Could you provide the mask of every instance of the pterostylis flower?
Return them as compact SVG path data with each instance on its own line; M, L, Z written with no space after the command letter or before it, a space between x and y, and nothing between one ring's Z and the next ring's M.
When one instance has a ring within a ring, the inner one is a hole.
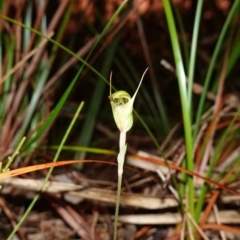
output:
M110 100L113 113L114 119L118 128L120 132L125 132L125 133L130 130L133 124L133 105L138 91L142 82L144 76L147 70L147 68L143 74L137 89L134 94L132 98L131 97L126 91L121 90L111 94L111 76L110 79L110 94L109 98Z
M114 119L118 128L120 132L119 147L119 153L117 158L118 164L118 182L117 197L115 213L114 232L114 240L118 239L117 238L117 227L118 217L120 198L122 178L124 161L127 148L126 141L126 132L130 130L133 124L133 104L145 74L148 69L147 68L143 74L137 89L134 94L132 98L131 97L127 92L122 90L116 92L112 94L111 91L111 75L110 78L110 94L109 98L110 100L113 113Z
M126 132L130 130L133 124L133 104L134 100L127 92L120 90L122 91L118 91L113 94L112 93L109 97L111 103L114 119L118 128L120 132Z

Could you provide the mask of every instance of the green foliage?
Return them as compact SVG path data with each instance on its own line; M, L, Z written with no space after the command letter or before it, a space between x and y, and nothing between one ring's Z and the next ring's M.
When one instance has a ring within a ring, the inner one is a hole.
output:
M176 24L172 13L170 1L167 0L163 1L171 39L176 68L176 72L178 80L181 102L185 135L186 151L186 162L183 162L183 166L192 172L194 169L194 157L195 153L194 144L197 144L197 137L200 131L201 119L204 110L208 105L206 98L207 93L210 89L210 81L212 81L215 88L215 93L217 89L221 95L222 93L220 79L221 74L227 77L235 62L236 58L239 58L239 51L236 51L236 44L226 50L225 45L229 46L229 43L233 42L236 43L236 37L239 34L234 34L238 28L235 24L233 28L229 27L235 20L236 15L239 14L240 1L234 1L234 2L228 14L214 50L204 81L204 85L199 104L196 117L193 115L192 102L192 96L194 80L198 41L203 5L203 1L198 1L196 10L195 21L193 27L192 43L190 51L190 60L186 68L188 71L188 76L185 71L183 60L178 37L176 30ZM199 222L201 212L203 211L204 200L209 188L204 184L200 192L200 197L195 207L194 198L196 194L192 178L188 177L187 180L188 184L187 188L183 186L181 188L188 197L189 210L192 216ZM226 136L230 137L229 133L232 128L237 116L239 116L239 111L238 111L223 135L220 137L213 155L209 160L209 167L206 174L206 178L211 178L213 171L217 164L222 153L223 144L226 140ZM216 78L213 78L213 72L216 66L217 58L219 63L219 56L221 51L230 51L229 55L223 57L220 62L223 66L223 71L219 72ZM226 70L224 73L224 57L228 57ZM206 148L207 145L202 145L202 153L208 150ZM186 179L186 175L182 175L182 179ZM192 131L192 122L194 125L194 131ZM213 113L213 118L217 117L214 112ZM206 139L208 145L210 140ZM184 47L188 44L184 43ZM215 108L219 107L217 104Z

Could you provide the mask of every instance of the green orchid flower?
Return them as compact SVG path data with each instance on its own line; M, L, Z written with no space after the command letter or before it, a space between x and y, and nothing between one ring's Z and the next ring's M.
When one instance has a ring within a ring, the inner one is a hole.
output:
M133 105L134 99L130 97L130 96L126 91L122 91L122 90L114 93L109 96L113 113L114 119L118 128L120 132L126 132L130 130L133 124Z
M130 130L133 124L133 105L138 91L142 82L144 76L147 70L148 69L146 69L141 79L137 89L132 98L131 97L126 91L121 90L111 94L111 76L110 79L110 95L109 97L113 113L114 119L118 128L120 132L126 132Z

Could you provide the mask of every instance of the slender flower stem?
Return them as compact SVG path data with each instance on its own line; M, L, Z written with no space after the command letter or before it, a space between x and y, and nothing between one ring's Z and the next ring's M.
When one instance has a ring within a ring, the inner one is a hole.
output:
M114 225L114 238L112 239L117 240L117 236L118 222L119 209L120 201L121 190L122 180L122 174L120 175L118 175L118 179L117 194L116 203L115 210Z
M118 164L118 176L122 176L123 170L124 161L127 148L126 141L126 132L120 132L119 147L119 153L117 158Z
M119 153L117 158L118 164L118 179L117 194L115 210L114 227L114 240L117 240L117 229L119 210L120 201L121 189L122 181L123 167L126 151L127 147L126 142L126 132L122 132L121 130L120 134L119 145Z

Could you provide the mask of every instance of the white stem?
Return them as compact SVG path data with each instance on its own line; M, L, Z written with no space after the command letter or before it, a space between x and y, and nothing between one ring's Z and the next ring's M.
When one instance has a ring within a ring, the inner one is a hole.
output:
M119 211L120 200L121 192L122 178L123 172L123 168L126 151L127 147L126 142L126 132L120 132L119 147L119 153L117 158L118 164L118 179L117 194L115 211L114 224L114 240L117 240L117 227Z
M120 136L119 145L120 151L122 147L126 145L126 132L120 132Z
M123 170L124 161L127 147L126 142L126 132L120 132L119 147L119 153L117 158L118 164L118 175L121 176L122 176Z

